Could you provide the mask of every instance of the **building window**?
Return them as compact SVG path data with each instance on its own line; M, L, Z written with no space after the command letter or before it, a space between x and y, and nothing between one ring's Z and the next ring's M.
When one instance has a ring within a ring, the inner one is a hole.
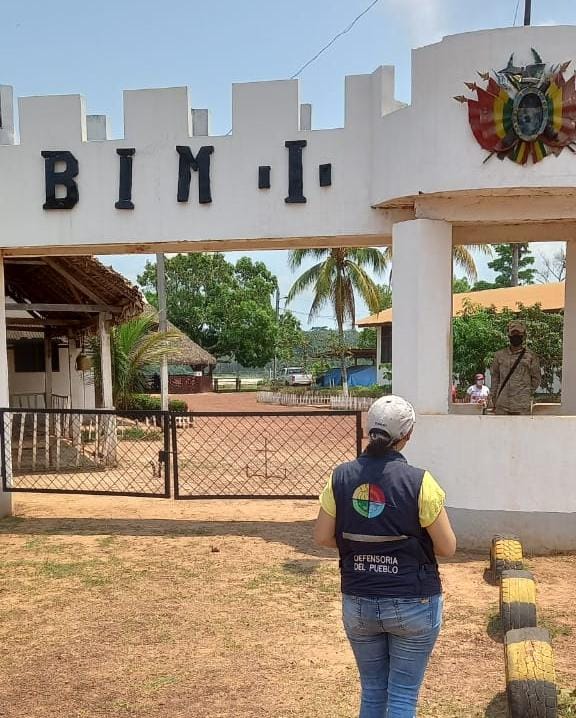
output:
M44 341L40 340L20 340L14 344L14 367L16 373L45 373ZM60 372L59 359L59 346L57 341L52 341L52 372Z

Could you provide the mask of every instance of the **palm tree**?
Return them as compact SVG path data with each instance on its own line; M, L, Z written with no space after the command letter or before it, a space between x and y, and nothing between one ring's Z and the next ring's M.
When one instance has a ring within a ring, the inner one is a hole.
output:
M148 314L140 316L112 329L110 338L112 371L113 395L114 406L118 409L130 409L134 395L144 390L146 386L145 367L157 364L164 358L178 354L181 337L177 331L169 331L161 333L157 331L158 319L153 315ZM99 342L93 341L92 346L94 357L96 387L101 387L101 358Z
M467 278L474 284L478 279L477 268L472 251L477 251L489 257L493 257L493 250L491 245L483 244L468 245L470 246L456 245L453 248L453 261L455 266L462 270ZM392 246L384 248L383 253L388 263L392 262Z
M388 265L388 259L380 250L373 248L327 248L323 249L299 249L291 251L289 257L289 265L293 271L300 268L303 262L310 258L320 260L296 279L287 296L288 303L306 290L313 289L314 295L309 315L311 321L324 306L330 306L335 315L339 338L339 351L344 395L348 395L348 385L344 344L344 326L347 320L354 326L355 320L355 291L365 302L371 311L378 312L380 301L378 287L367 273L367 267L378 275L382 274Z

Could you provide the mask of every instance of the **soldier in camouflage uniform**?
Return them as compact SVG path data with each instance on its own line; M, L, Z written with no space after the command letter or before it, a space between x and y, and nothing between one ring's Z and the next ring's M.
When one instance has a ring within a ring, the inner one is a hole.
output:
M502 415L521 415L530 414L533 394L540 384L541 379L540 364L538 357L531 351L524 346L526 337L526 327L522 321L514 320L508 324L508 334L511 346L496 352L491 370L491 395L495 413ZM506 378L520 355L522 355L518 364L505 385Z

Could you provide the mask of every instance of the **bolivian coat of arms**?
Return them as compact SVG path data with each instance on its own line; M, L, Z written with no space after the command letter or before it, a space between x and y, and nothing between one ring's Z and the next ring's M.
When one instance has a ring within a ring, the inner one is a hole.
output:
M474 82L465 83L469 90L477 94L475 98L460 96L453 99L468 105L469 122L473 133L479 144L490 153L485 161L495 155L502 160L506 158L524 166L531 159L534 164L550 154L558 156L564 148L576 153L576 73L566 79L565 74L571 62L551 66L543 62L539 54L532 48L533 63L521 67L514 64L514 54L510 58L507 65L503 70L478 74L485 84L484 88Z

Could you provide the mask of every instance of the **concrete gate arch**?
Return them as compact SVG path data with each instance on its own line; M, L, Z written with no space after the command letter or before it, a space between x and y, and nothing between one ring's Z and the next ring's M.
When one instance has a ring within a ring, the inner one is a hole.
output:
M483 546L494 531L519 531L529 549L576 549L576 495L572 478L576 473L576 453L570 448L576 420L576 157L568 150L528 165L488 157L473 136L465 107L454 100L478 74L503 68L512 54L520 67L533 61L532 48L551 66L573 59L576 27L525 27L476 32L449 37L413 52L411 105L400 103L394 98L394 67L381 67L371 74L346 77L345 125L338 129L312 130L310 106L300 104L297 80L241 84L233 86L233 130L229 136L210 136L207 110L192 108L187 87L124 92L124 138L108 139L106 117L86 114L83 98L78 95L19 99L19 133L15 129L12 89L0 86L0 256L137 253L214 250L394 245L394 390L414 402L419 424L408 458L433 470L448 491L448 505L461 537L467 546ZM449 403L451 368L451 257L453 244L542 241L568 241L562 405L558 416L504 417L452 415ZM0 376L6 377L5 312L0 311ZM5 379L0 386L0 405L9 403Z

